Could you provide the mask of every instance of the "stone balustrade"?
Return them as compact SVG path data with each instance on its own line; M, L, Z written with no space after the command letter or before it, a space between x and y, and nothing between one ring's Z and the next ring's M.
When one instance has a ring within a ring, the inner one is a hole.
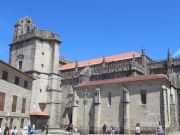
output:
M33 31L29 32L26 34L22 35L15 39L14 40L13 42L15 43L16 42L20 42L26 40L24 39L29 39L35 37L46 40L55 40L59 42L60 41L60 37L58 35L46 30L42 30L34 29Z

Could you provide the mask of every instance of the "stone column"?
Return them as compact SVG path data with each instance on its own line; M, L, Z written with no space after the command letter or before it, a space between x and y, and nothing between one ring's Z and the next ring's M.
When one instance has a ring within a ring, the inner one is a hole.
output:
M61 122L61 89L57 86L60 86L60 80L59 76L55 75L52 75L49 79L50 84L49 84L47 92L48 96L47 105L48 111L50 116L48 121L49 127L50 128L60 128Z
M88 89L84 89L84 92L83 90L82 95L84 95L83 106L84 104L84 109L83 114L84 112L83 117L83 129L81 133L82 135L86 135L89 134L89 125L87 121L88 116L87 115L87 111L86 106L87 108L88 101L87 97L89 93L88 94Z
M163 128L165 134L166 132L166 130L165 130L167 126L168 123L167 118L168 120L167 114L168 116L167 111L166 102L167 98L166 100L166 95L167 87L163 85L164 86L161 86L162 89L160 95L160 103L161 101L160 106L160 112L161 116L160 114L161 121Z
M100 123L101 113L101 102L100 89L98 88L96 88L96 91L94 99L94 107L95 111L94 116L94 132L95 134L100 133L100 129L101 127Z
M72 110L73 108L72 112L73 110L72 115L72 123L74 127L77 127L77 117L78 113L77 115L78 112L77 112L79 100L77 96L77 94L75 90L74 92L73 100L73 104L72 108L73 106Z
M60 46L59 42L58 42L52 41L54 42L50 42L50 47L51 45L49 52L50 50L50 55L51 59L48 66L49 66L48 82L47 99L47 105L48 111L50 115L48 123L50 128L60 128L61 124L62 124L61 119L61 90L60 86L61 82L61 75L59 73L59 46Z
M130 133L130 123L129 108L129 91L125 88L123 88L123 97L124 95L123 100L124 98L123 105L124 108L123 109L124 113L123 111L124 117L124 134L126 134Z
M172 129L177 129L178 125L177 120L177 114L176 116L177 113L175 101L175 96L174 98L175 94L175 91L173 87L171 87L170 100L170 111L171 121L171 125Z
M145 52L145 48L142 48L141 58L142 60L142 65L144 68L147 74L147 58Z
M131 76L137 76L137 72L136 69L137 71L136 67L137 65L134 54L133 56L133 59L131 61Z

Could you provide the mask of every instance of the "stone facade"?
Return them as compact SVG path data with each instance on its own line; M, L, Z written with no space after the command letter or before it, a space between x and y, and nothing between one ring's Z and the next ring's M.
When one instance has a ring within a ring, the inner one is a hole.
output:
M80 130L88 129L91 132L99 133L102 129L102 125L106 122L109 126L114 125L118 133L124 133L133 132L136 123L140 123L142 127L142 132L153 132L153 127L161 120L164 124L165 130L167 130L171 127L178 130L180 122L179 110L180 92L180 58L176 58L172 59L169 50L168 52L166 60L159 61L155 61L148 57L145 52L145 49L142 49L141 53L136 52L132 52L110 56L79 62L72 62L60 56L59 52L61 40L59 36L52 32L44 30L39 30L32 22L31 18L27 16L27 17L20 19L15 26L13 42L10 45L10 65L22 71L23 72L33 76L36 80L33 81L31 94L30 113L30 118L31 124L35 124L39 128L48 122L50 128L64 128L65 125L72 123ZM147 103L141 104L141 96L145 96ZM87 89L89 94L86 98L83 94L83 90ZM88 100L87 105L83 104L84 98ZM92 86L88 85L95 82L98 84ZM134 81L129 82L128 79L132 79L133 77ZM87 84L87 86L82 86L80 85ZM161 76L162 74L166 74L166 76ZM121 79L121 82L116 81ZM87 110L84 113L83 109Z
M29 105L30 107L31 93L32 81L35 79L19 70L18 70L6 63L2 61L0 61L0 90L1 100L0 105L1 103L0 117L1 125L3 129L7 125L11 127L16 126L18 130L19 129L25 126L28 126L29 122L30 124L29 118L29 114L30 110ZM15 84L15 77L18 77L20 82ZM3 72L7 72L7 79L3 77ZM13 97L15 97L16 101L15 100L13 104ZM24 82L26 82L26 86L25 84ZM23 104L24 101L24 106Z
M80 109L85 107L83 103L84 99L82 94L85 89L88 90L88 103L86 106L86 124L89 129L91 133L98 133L102 132L102 127L104 123L108 125L109 129L113 125L115 128L117 133L134 133L134 130L136 123L140 123L142 133L155 133L155 128L160 120L165 123L165 128L169 130L172 120L177 123L177 114L173 115L169 115L175 111L170 108L171 104L170 97L175 102L172 102L177 104L176 97L175 93L176 93L175 89L170 87L170 82L165 78L156 78L156 75L152 75L155 77L153 79L142 75L142 78L134 77L127 77L132 81L122 81L122 79L119 79L119 82L106 81L106 83L102 81L99 84L97 80L95 85L91 83L87 82L81 85L77 85L75 91L78 97L77 114L76 120L77 122L73 124L83 131L83 120L84 112ZM142 103L141 94L142 91L146 93L146 103ZM174 108L176 113L178 108ZM100 114L97 118L96 114ZM101 98L97 100L96 98ZM99 91L96 90L99 89Z
M33 122L32 124L38 123L39 128L48 121L50 127L54 128L58 128L59 126L61 114L60 110L61 106L60 102L61 102L60 78L59 69L59 49L60 37L56 34L49 31L42 30L38 30L32 22L30 17L26 17L19 20L15 26L14 39L10 46L10 64L19 69L21 63L21 70L35 77L37 79L33 82L32 91L32 95L30 108L31 116ZM46 112L46 115L42 115L41 112Z
M172 89L174 86L175 92L174 97L175 101L171 103L169 102L169 106L172 110L174 109L175 114L171 113L170 116L174 117L174 121L170 124L172 127L172 124L177 126L174 126L175 129L179 128L179 122L176 120L180 121L179 116L179 108L178 104L179 99L180 79L180 58L171 58L170 51L168 51L167 60L158 61L154 61L148 57L145 53L145 48L144 50L143 48L141 53L134 53L136 52L123 54L122 55L126 56L125 58L121 58L124 56L119 55L109 56L96 59L79 62L70 63L62 65L60 68L60 70L63 76L62 77L62 90L63 88L62 93L63 97L68 97L68 93L63 91L68 88L66 87L73 87L83 82L82 79L81 74L86 67L86 66L90 67L91 71L91 74L88 80L86 77L83 79L86 83L88 81L93 82L103 80L110 80L118 78L134 77L138 76L156 74L166 74L169 81L170 81L171 87ZM163 104L166 104L164 100L160 100L159 104L163 102ZM154 85L149 85L150 89L154 87ZM126 130L125 124L122 131ZM126 108L131 108L131 102L128 107ZM109 89L111 90L115 89L113 87ZM101 112L98 116L102 116ZM139 104L136 101L135 104ZM155 105L158 102L154 102ZM76 106L74 110L77 110ZM71 114L75 116L77 115L75 114ZM127 57L127 55L132 55L130 56ZM164 118L167 120L168 117ZM145 110L140 110L143 111L147 111ZM147 127L147 131L149 130ZM163 95L163 93L160 94ZM170 101L170 99L167 100ZM158 93L153 93L156 94ZM144 113L146 112L141 112ZM142 115L137 115L140 116Z

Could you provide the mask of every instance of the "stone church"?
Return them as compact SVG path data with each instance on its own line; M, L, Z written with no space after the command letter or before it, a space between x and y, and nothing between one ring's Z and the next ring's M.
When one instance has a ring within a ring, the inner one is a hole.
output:
M9 64L21 72L33 77L29 112L29 121L38 128L47 123L50 128L64 128L65 125L72 123L74 127L77 127L78 131L83 131L85 130L91 133L101 133L103 124L105 124L109 127L114 126L117 133L133 133L135 128L136 122L140 124L143 133L153 133L159 121L163 122L163 127L166 132L168 132L172 129L179 130L180 126L180 58L172 58L169 49L168 51L166 60L156 61L147 56L143 48L140 53L138 52L130 52L121 54L83 61L77 61L73 62L66 59L59 54L61 39L59 35L47 30L39 30L32 22L31 18L27 16L19 20L15 25L14 35L12 43L10 45L10 57Z

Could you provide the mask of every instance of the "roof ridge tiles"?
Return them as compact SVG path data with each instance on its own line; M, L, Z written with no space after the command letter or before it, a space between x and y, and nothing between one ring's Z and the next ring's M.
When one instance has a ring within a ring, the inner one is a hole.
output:
M111 62L121 60L129 59L133 57L134 54L136 56L134 57L139 57L142 55L138 52L130 52L126 53L119 54L107 56L105 58L106 62ZM80 61L78 62L79 66L80 67L84 67L88 65L95 65L103 62L103 57L99 57L101 58L89 59L91 60ZM75 62L71 63L69 63L64 65L60 67L60 70L66 70L75 68Z
M168 80L167 75L165 74L146 74L148 75L144 75L133 77L135 76L131 77L133 76L128 77L118 78L112 79L102 80L92 81L84 83L79 84L73 87L77 88L79 87L94 86L108 84L122 83L129 82L137 81L150 80L160 79L164 79Z

